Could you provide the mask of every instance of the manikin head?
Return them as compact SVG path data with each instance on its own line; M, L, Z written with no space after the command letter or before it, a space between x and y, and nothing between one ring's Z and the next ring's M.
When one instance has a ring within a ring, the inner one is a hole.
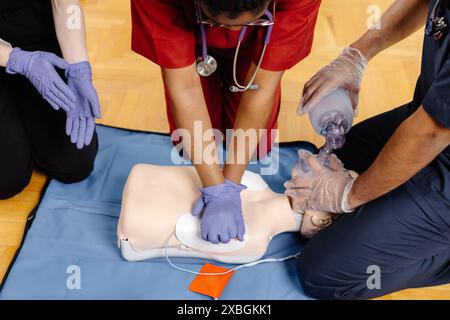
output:
M291 207L294 211L303 215L303 220L300 232L306 238L311 238L319 232L327 227L332 223L334 216L330 213L312 210L306 211L306 212L299 208L303 207L304 197L298 197L296 192L292 192L291 190L287 190L286 194L288 196ZM302 175L304 175L303 171L303 167L301 164L301 160L303 157L304 150L299 150L299 160L293 167L291 171L291 179L285 183L285 187L287 187L287 183L296 184L296 179L301 179ZM343 163L333 154L330 158L330 165L332 169L337 170L343 169Z

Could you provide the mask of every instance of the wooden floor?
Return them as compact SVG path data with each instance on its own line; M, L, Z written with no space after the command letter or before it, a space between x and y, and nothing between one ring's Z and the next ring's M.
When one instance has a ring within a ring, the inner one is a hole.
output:
M85 9L88 32L88 47L94 71L94 80L99 93L104 117L100 123L126 128L166 132L168 128L166 118L163 90L159 68L130 50L130 12L128 0L82 0ZM319 144L322 140L313 133L307 119L294 116L304 82L318 70L336 56L342 48L358 37L366 29L367 9L370 5L378 5L384 11L392 1L388 0L324 0L316 30L314 47L310 56L291 70L287 72L283 80L283 92L282 107L279 123L281 141L306 140ZM405 103L411 99L416 80L419 73L422 36L422 31L385 52L372 61L364 79L358 121ZM46 179L42 174L35 173L31 183L23 193L10 200L0 202L0 279L19 245L27 215L36 203ZM450 285L438 287L408 290L388 295L383 299L450 299Z

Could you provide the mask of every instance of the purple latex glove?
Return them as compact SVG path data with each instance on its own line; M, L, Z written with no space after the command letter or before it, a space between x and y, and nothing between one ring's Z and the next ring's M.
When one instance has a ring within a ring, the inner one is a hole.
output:
M243 185L238 185L226 179L224 183L211 186L201 189L201 196L195 204L192 213L196 217L203 211L201 223L201 235L203 239L216 244L220 242L227 243L232 239L238 238L242 242L244 239L245 227L242 213L240 192L247 187Z
M22 50L17 47L11 51L6 68L6 72L10 74L20 74L26 77L32 83L43 98L56 110L60 108L67 112L72 108L76 98L74 94L64 82L54 68L66 69L69 65L65 60L60 58L53 53L38 51L31 52Z
M97 93L92 83L92 70L89 62L85 61L74 64L71 64L67 67L65 72L69 88L76 94L76 101L73 109L68 112L66 124L66 134L70 136L72 143L76 143L77 148L81 149L91 143L95 128L95 117L100 119L100 106Z

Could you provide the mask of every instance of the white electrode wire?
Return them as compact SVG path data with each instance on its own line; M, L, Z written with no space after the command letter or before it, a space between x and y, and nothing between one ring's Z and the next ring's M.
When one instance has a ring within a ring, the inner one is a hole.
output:
M225 275L232 272L242 268L251 267L262 263L275 262L280 262L295 258L297 258L301 253L301 251L293 255L288 256L283 258L268 258L249 263L240 265L229 270L224 272L214 273L205 273L194 271L180 267L176 266L170 259L168 255L167 249L169 248L168 244L171 238L177 234L173 233L169 236L164 248L165 252L165 257L168 263L174 268L181 271L197 275L203 275L212 276ZM169 247L172 248L178 248L176 247Z

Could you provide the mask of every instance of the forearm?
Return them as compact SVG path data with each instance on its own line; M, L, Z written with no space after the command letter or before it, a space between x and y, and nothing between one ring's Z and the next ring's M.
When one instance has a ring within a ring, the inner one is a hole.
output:
M52 0L52 4L54 21L57 37L64 57L70 64L82 61L87 61L88 57L86 44L85 25L84 15L79 0Z
M199 77L195 70L195 64L188 67L180 69L162 69L163 78L169 94L170 102L175 123L183 140L183 145L184 149L188 154L198 173L203 187L223 183L224 179L218 159L216 154L204 153L204 150L211 150L213 144L215 149L215 142L213 137L204 135L206 131L211 132L212 127L204 97ZM206 160L204 155L209 156ZM201 124L201 130L198 129ZM197 123L197 130L195 127Z
M421 107L409 118L402 123L380 153L370 168L357 178L349 195L349 207L354 208L373 200L389 192L407 181L428 164L441 152L450 144L450 130L441 126L427 114L425 110Z
M243 174L251 158L256 150L259 140L265 133L260 129L266 129L267 125L273 106L273 97L261 92L250 92L243 95L236 118L235 126L231 142L228 147L226 163L224 167L224 176L228 179L238 184L240 183Z
M429 0L396 0L381 18L381 29L368 30L361 38L354 42L351 46L359 49L366 58L370 60L380 52L394 44L404 39L425 25L427 12L429 3Z
M5 68L9 59L9 56L12 50L12 48L5 43L4 43L0 41L0 66Z
M273 72L260 69L254 83L258 84L258 90L250 90L243 93L236 118L234 132L230 145L228 147L227 159L224 168L224 177L236 183L240 183L243 174L250 160L256 151L258 143L267 133L266 129L274 106L275 93L284 72ZM249 77L254 72L255 65L252 65L248 73ZM267 141L268 146L271 141Z

